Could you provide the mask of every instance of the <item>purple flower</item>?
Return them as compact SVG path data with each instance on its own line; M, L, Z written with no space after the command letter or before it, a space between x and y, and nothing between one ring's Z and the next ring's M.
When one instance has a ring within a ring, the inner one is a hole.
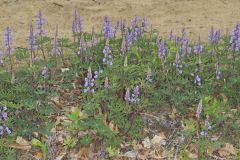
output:
M230 47L231 51L239 51L240 49L240 23L238 22L234 28L231 34L230 43Z
M121 45L121 50L120 48L121 52L122 53L120 53L122 57L126 52L127 48L126 43L126 41L123 37Z
M28 48L30 52L34 52L37 48L37 47L34 34L34 30L32 25L30 25L30 28L28 40Z
M79 48L78 46L77 54L78 56L83 52L84 48L84 41L82 37L81 36L79 43Z
M38 18L36 21L36 28L40 31L36 34L39 36L44 36L45 35L45 31L43 27L44 22L45 20L42 15L42 11L40 10L39 10L37 18Z
M182 65L180 63L180 59L178 51L175 58L175 62L173 64L176 68L176 70L178 74L182 74L182 69L181 71Z
M217 62L215 65L215 75L217 81L218 79L219 81L220 77L219 64Z
M209 43L212 44L218 44L218 43L220 39L220 31L219 30L215 32L212 26L210 33L209 34Z
M163 59L165 57L166 51L165 45L164 42L158 39L157 40L158 54L158 58Z
M181 54L181 56L186 57L184 56L189 56L190 55L192 50L190 46L189 48L189 43L187 39L185 42L186 43L184 43L180 46L179 51Z
M197 86L201 86L201 79L197 74L194 79L194 84Z
M133 42L133 40L132 31L129 35L129 33L127 29L125 31L125 38L129 48L132 44Z
M58 46L58 37L57 39L58 33L58 26L56 26L56 32L54 38L52 52L53 55L56 56L60 54L60 52Z
M138 97L139 97L140 92L139 91L139 86L138 85L134 87L134 89L131 100L130 101L130 102L135 103L139 101Z
M212 127L209 121L209 116L207 114L205 121L205 125L208 131L209 130L212 128Z
M44 66L42 72L42 76L44 80L47 78L48 74L47 68L48 67Z
M131 98L130 97L130 89L128 88L127 87L124 99L126 102L130 102Z
M142 20L142 26L144 32L147 28L148 26L148 21L146 17L145 16Z
M105 16L104 19L102 27L102 33L104 34L104 38L107 40L111 40L109 39L113 38L114 34L114 29L115 28L111 27L110 21L108 16Z
M151 68L148 68L148 70L147 74L146 79L148 82L152 82L151 75L152 77Z
M78 14L76 8L73 14L72 26L72 30L73 34L77 33L81 33L82 29L82 23L80 15Z
M195 115L197 119L200 119L202 111L202 100L200 100L200 102L198 104L196 112L196 115Z
M12 50L11 46L12 44L12 29L11 31L10 27L6 27L5 31L4 32L4 40L5 52L6 56L9 56Z
M106 45L103 50L104 57L103 60L104 63L111 66L112 64L112 58L111 51L108 45Z
M84 92L85 93L89 92L94 93L95 92L94 87L94 79L92 74L91 67L89 67L87 74L86 78L85 76L84 87L85 87Z
M203 51L203 47L201 43L200 37L199 35L198 40L195 44L194 47L194 53L200 55Z
M135 17L131 20L131 25L130 29L132 30L136 28L137 26L138 21L138 17L137 16L133 16Z

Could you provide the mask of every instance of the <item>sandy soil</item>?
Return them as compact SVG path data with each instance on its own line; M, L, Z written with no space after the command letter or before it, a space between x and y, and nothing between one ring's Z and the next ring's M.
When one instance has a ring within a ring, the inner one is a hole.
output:
M140 17L146 16L154 27L159 28L161 34L166 34L172 29L179 30L183 27L187 28L190 38L194 39L199 33L206 41L211 25L226 33L227 29L231 30L232 26L240 19L240 0L0 0L0 31L3 31L6 26L10 26L13 28L14 34L15 45L25 45L28 32L29 24L35 20L39 8L41 8L43 12L43 16L47 19L47 32L50 36L54 31L55 24L59 24L59 31L62 36L71 36L71 23L73 8L77 8L82 17L84 30L90 31L92 27L99 28L102 23L103 16L108 15L114 24L116 20L122 18L128 21L135 15L142 16Z

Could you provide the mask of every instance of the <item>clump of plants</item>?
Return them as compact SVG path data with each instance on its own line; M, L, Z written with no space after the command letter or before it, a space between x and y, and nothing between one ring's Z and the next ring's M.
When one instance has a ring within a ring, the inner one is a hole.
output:
M0 105L8 107L11 117L9 123L14 134L10 139L19 136L25 136L31 139L33 131L48 135L52 127L52 121L48 118L55 115L66 115L70 121L63 124L66 130L71 136L64 139L63 145L68 149L72 148L79 144L84 146L96 141L101 141L112 155L114 148L119 146L122 142L142 138L142 132L144 125L141 115L144 111L175 106L180 116L188 113L189 109L193 109L193 104L198 104L196 118L184 120L187 128L183 134L193 136L205 137L209 134L221 131L227 135L227 126L221 127L226 121L226 115L221 113L239 108L240 70L240 24L237 24L230 36L221 36L220 31L211 30L208 43L202 42L199 36L194 44L188 40L186 29L182 30L181 35L176 35L171 31L168 37L162 37L154 30L150 29L146 18L140 19L135 15L129 27L122 19L114 25L106 15L103 21L103 25L100 33L95 33L94 28L92 33L84 32L80 15L75 10L73 15L72 28L73 37L69 39L58 35L58 25L56 25L55 34L53 38L47 36L44 26L45 20L40 9L36 21L37 32L31 24L30 27L27 46L14 48L12 38L13 34L11 28L7 27L4 33L4 51L0 51ZM64 112L65 104L59 108L60 104L53 101L53 97L60 97L64 95L71 106L76 109L72 112ZM239 126L230 125L232 133L239 139ZM86 135L78 136L81 131L89 131ZM0 116L4 119L5 111L3 107L3 112ZM34 145L41 145L34 139ZM3 146L10 142L5 140Z

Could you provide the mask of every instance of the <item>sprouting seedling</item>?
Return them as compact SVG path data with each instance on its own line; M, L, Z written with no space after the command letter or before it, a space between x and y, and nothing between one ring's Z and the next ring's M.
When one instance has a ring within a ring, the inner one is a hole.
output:
M46 145L39 140L35 138L31 140L31 144L34 146L40 147L43 155L43 160L47 160L47 149Z

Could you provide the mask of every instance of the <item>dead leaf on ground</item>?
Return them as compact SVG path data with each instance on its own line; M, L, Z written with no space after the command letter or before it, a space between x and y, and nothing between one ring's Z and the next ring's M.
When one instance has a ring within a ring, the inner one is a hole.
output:
M151 141L151 144L154 145L165 145L166 143L166 137L162 131L161 134L160 132L157 136L156 134Z
M16 143L10 144L9 143L8 147L16 149L25 150L30 150L31 148L31 146L28 141L23 138L19 136L18 136L16 140Z
M222 157L225 157L231 155L231 154L234 155L236 154L236 150L233 146L233 145L229 143L225 143L222 147L217 150L218 154Z
M198 157L198 146L196 144L192 143L188 146L188 147L185 152L186 152L187 156L192 159L197 159Z
M148 137L144 138L144 140L142 142L144 148L149 148L147 149L151 148L151 143L149 137Z

